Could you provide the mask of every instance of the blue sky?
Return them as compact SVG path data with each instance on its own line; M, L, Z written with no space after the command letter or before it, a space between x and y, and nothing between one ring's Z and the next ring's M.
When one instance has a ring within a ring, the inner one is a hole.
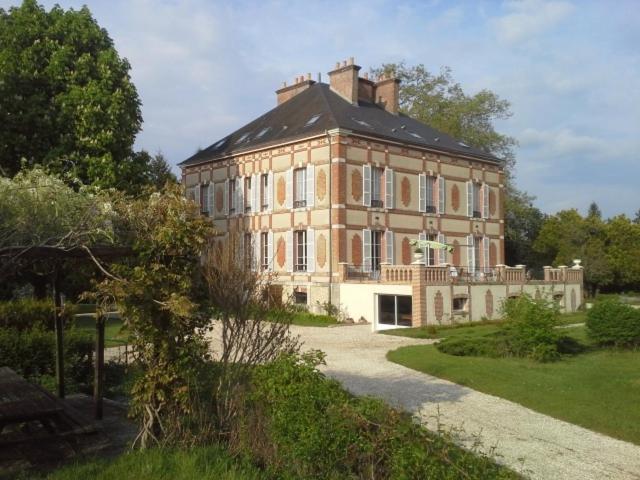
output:
M284 80L291 82L296 75L329 71L336 62L353 56L364 71L381 63L404 60L410 64L422 63L434 72L444 65L451 67L456 78L470 94L487 87L512 103L513 117L497 124L499 130L518 139L516 180L519 187L538 197L535 203L548 213L575 206L584 212L591 201L597 201L605 215L632 214L640 207L640 1L525 0L521 1L331 1L321 2L297 1L117 0L58 1L62 6L78 8L86 2L100 24L108 30L120 54L128 59L143 105L144 126L136 145L152 152L162 151L173 165L275 106L275 91ZM5 8L17 2L0 0L0 6Z

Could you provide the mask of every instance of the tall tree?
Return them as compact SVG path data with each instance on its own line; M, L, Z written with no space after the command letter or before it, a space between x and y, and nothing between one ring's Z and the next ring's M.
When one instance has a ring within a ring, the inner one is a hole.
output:
M614 279L614 270L607 252L608 239L606 226L599 217L591 217L583 218L576 209L572 209L559 212L555 215L548 217L544 223L533 245L534 250L538 252L546 264L565 265L571 265L574 259L581 259L585 276L585 285L592 296L596 294L600 288L611 284Z
M176 177L171 170L171 167L169 163L162 152L158 152L155 156L152 157L149 163L149 181L156 189L160 190L168 183L174 184L178 182Z
M633 220L633 223L638 224L640 225L640 209L638 209Z
M615 278L613 283L619 288L626 288L636 290L640 289L640 245L640 223L634 222L624 215L620 215L610 219L607 223L607 230L608 244L607 255L613 269Z
M538 269L544 266L545 260L532 248L546 217L533 203L534 197L513 188L511 192L505 199L505 262L510 265L523 264L534 269Z
M516 143L515 139L495 131L494 121L511 117L510 103L488 89L484 89L473 95L466 94L460 84L454 80L450 68L444 66L438 74L431 74L424 65L407 66L404 62L385 64L371 71L373 76L383 74L401 79L399 98L400 108L402 112L473 146L502 159L506 162L507 172L511 171L515 160L514 149Z
M595 218L602 219L602 215L601 211L596 202L592 202L589 207L587 215L588 218Z
M0 167L5 175L14 175L25 161L27 165L41 164L54 173L67 173L87 183L105 187L125 185L126 176L145 168L131 150L142 121L139 97L129 75L130 66L126 59L120 58L107 32L99 26L87 8L65 10L56 5L48 12L34 0L24 0L21 6L0 11Z

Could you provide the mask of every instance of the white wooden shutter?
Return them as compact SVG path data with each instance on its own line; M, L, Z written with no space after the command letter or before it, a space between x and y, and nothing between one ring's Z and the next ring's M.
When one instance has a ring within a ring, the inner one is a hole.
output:
M395 264L394 259L394 233L390 230L385 231L385 240L386 256L385 261L390 264Z
M202 185L198 184L195 186L194 193L194 200L198 208L198 212L202 211L201 202L201 186Z
M447 253L446 249L439 249L438 252L438 264L441 265L445 263L446 263L446 253ZM438 232L437 239L438 242L444 244L446 243L446 238L443 233Z
M267 237L267 246L268 266L269 271L273 271L274 262L273 241L273 232L269 230Z
M223 207L223 211L226 217L229 215L229 184L230 180L227 178L225 181L224 186Z
M261 184L260 181L261 179L260 174L255 173L251 175L251 198L250 205L252 213L259 213L261 208L260 199Z
M474 246L474 239L473 235L467 235L467 261L468 269L469 273L473 273L475 269L476 261L474 257L475 253Z
M260 267L260 232L253 232L251 236L252 241L251 257L252 255L251 262L251 269L254 271L259 271Z
M372 267L371 262L372 264L371 252L372 248L371 237L371 229L365 229L362 231L363 237L363 247L362 245L363 250L362 254L363 264L363 272L370 272Z
M489 191L490 187L485 183L483 183L482 188L482 215L484 219L489 218Z
M286 173L286 194L285 207L289 209L293 208L293 168L289 168Z
M467 181L467 214L469 217L473 217L473 185L472 181Z
M268 205L267 209L270 213L273 209L273 172L269 170L267 180L267 201Z
M442 176L438 176L438 210L437 208L438 213L443 214L445 213L445 178Z
M293 271L293 262L294 252L293 231L289 229L286 233L285 257L286 257L286 269L289 273Z
M313 207L315 198L315 165L308 165L306 168L306 207Z
M426 265L427 263L427 257L428 251L427 253L427 248L421 245L419 247L422 252L423 256L422 259L422 263ZM418 237L419 241L426 241L426 232L422 231L423 232L419 232Z
M236 214L244 214L244 177L236 177Z
M208 187L207 188L207 205L209 216L210 217L214 217L215 215L215 207L214 203L215 195L215 186L213 183L209 183Z
M313 228L307 228L307 272L311 273L315 272L315 232Z
M426 199L427 191L426 193L427 187L426 188L427 181L426 174L422 173L423 174L419 174L419 212L426 212Z
M483 240L483 255L482 266L486 274L488 267L490 267L490 258L489 254L490 244L490 240L489 238L485 236L482 240Z
M363 201L363 205L370 207L371 205L371 165L363 165L363 182L362 186L363 190L362 195Z
M385 208L391 208L389 209L395 208L395 204L394 199L395 201L394 188L394 173L392 169L386 167L385 172Z

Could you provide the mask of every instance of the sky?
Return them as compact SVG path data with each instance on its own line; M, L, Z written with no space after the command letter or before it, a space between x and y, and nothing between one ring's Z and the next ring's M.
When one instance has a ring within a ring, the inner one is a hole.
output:
M447 65L469 95L487 87L512 104L512 118L496 122L496 129L517 139L516 185L536 197L534 204L549 214L574 206L584 213L593 200L607 217L622 213L632 216L640 207L640 0L404 1L363 0L313 1L109 0L61 1L40 1L49 9L54 3L78 9L86 3L100 25L108 30L120 55L130 60L131 75L141 97L144 125L135 145L153 153L161 151L174 165L276 106L275 90L298 75L322 73L324 81L335 63L353 56L364 72L383 63L402 61L422 65L434 72ZM15 5L16 1L0 0L0 8Z

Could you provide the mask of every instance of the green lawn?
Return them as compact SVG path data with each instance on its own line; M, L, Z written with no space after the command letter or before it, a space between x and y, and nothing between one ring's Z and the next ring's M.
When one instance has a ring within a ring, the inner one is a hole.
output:
M392 329L384 330L378 333L389 335L400 336L413 338L430 339L443 338L447 337L473 334L476 332L490 333L497 330L497 326L502 322L499 321L490 321L486 322L478 322L462 324L437 326ZM576 313L561 314L558 323L559 326L567 325L584 322L586 318L586 312L574 312ZM481 330L476 329L481 328Z
M134 451L123 455L113 460L91 460L78 463L58 470L46 477L49 480L70 480L81 479L104 480L220 480L250 480L263 478L260 470L246 462L233 458L220 447L205 447L186 450L171 450L152 449L144 451Z
M570 357L566 356L560 361L552 363L537 363L526 359L512 358L458 357L439 352L433 345L404 347L388 353L388 359L401 365L461 384L476 390L508 399L542 413L624 440L640 445L640 351L590 350L586 353ZM454 329L440 332L441 336L460 335L484 335L497 327L489 325ZM571 336L586 344L588 340L584 326L564 329L563 333Z
M105 325L105 346L108 347L118 346L127 343L128 335L125 329L123 329L123 323L118 314L116 313L108 313ZM75 327L80 330L85 330L91 333L92 335L95 334L95 314L91 313L82 313L75 316Z

